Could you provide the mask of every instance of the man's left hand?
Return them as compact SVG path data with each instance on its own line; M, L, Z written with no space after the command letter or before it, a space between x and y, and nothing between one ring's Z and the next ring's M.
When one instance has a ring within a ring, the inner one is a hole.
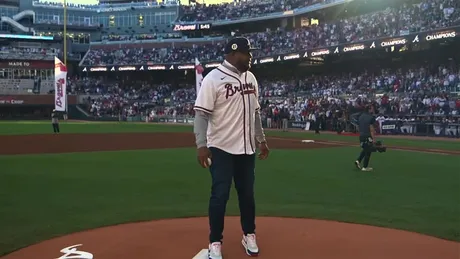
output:
M259 156L258 154L259 159L263 160L267 158L269 154L270 151L266 142L263 142L259 144L259 147L260 151Z

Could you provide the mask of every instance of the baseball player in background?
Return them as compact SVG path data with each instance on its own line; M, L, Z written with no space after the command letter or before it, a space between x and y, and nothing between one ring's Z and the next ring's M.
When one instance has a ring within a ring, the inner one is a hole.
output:
M59 115L55 109L53 109L51 116L51 117L52 122L53 130L55 134L60 132L59 123Z
M256 242L255 227L255 202L254 193L256 149L258 145L260 151L258 155L259 159L267 159L269 151L262 126L258 96L258 83L253 73L249 72L252 56L250 42L245 38L233 38L225 47L225 61L205 76L202 82L194 107L195 112L194 129L196 140L198 161L201 166L210 170L212 185L208 211L210 228L209 243L209 259L222 259L221 247L223 238L224 219L231 186L234 179L238 197L243 236L241 242L248 256L256 256L260 253Z
M374 113L374 109L372 105L366 105L365 109L357 118L358 125L359 131L360 137L359 135L360 146L362 150L359 156L355 162L355 166L363 171L371 171L374 169L370 167L369 168L369 164L372 153L373 146L375 139L375 127L374 129L375 118L373 114ZM363 166L361 168L361 162L363 162Z

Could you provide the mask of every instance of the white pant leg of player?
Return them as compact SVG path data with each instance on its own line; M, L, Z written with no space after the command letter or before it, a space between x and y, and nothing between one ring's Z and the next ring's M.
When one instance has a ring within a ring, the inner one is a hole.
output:
M408 125L404 125L400 127L400 129L401 133L405 134L409 134L410 133L410 129L409 129L410 127Z
M307 121L306 124L305 130L308 131L310 128L310 121Z
M455 137L457 132L457 128L454 126L449 126L446 128L446 132L445 135L449 137Z
M410 126L411 125L405 125L406 133L409 134L411 133Z
M439 136L441 133L441 126L437 125L433 125L433 128L435 135Z
M267 128L272 128L272 119L271 118L267 118Z
M412 135L413 133L413 126L411 124L407 124L407 127L408 133Z

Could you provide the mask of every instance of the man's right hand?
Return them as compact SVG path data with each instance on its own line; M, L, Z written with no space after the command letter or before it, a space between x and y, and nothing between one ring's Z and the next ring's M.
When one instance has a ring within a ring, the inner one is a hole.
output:
M210 150L206 147L201 147L197 149L197 156L198 162L203 168L207 168L209 167L208 158L211 158L212 156Z

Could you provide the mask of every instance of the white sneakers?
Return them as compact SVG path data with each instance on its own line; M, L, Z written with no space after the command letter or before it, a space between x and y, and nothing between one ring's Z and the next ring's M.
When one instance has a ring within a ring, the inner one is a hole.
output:
M221 242L216 242L209 244L208 253L208 258L211 259L222 259L221 246Z
M359 161L357 160L356 159L355 163L354 163L357 168L358 169L362 169Z
M360 162L356 160L354 164L355 164L356 168L360 169L362 171L367 171L365 172L373 171L373 168L369 167L365 168L367 167L361 167Z
M245 250L246 254L253 257L258 256L259 252L259 251L256 240L256 235L254 234L247 234L249 235L244 235L241 242ZM221 249L222 247L221 242L216 242L209 244L209 246L208 259L223 259Z
M257 245L256 238L255 234L247 234L249 235L244 235L242 240L242 244L245 249L246 254L250 256L258 256L259 252L258 246Z

